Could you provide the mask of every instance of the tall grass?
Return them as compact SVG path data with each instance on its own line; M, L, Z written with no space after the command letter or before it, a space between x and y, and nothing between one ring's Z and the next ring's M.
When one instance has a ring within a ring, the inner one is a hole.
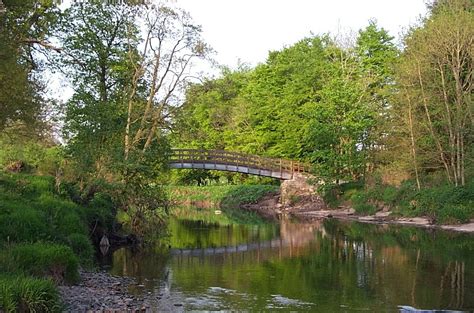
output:
M11 277L13 276L0 276L0 312L61 312L61 305L58 292L51 280L46 280L21 276Z
M41 243L35 243L33 244L19 244L12 247L10 251L12 257L18 270L36 277L46 277L51 279L57 283L73 283L79 281L78 268L79 263L78 259L71 248L67 246L59 244Z
M21 174L12 174L0 173L0 312L56 312L61 311L60 300L55 284L70 283L78 282L79 277L78 268L80 263L86 265L91 264L93 253L93 248L89 239L88 218L93 215L93 209L75 204L68 198L55 192L53 177Z

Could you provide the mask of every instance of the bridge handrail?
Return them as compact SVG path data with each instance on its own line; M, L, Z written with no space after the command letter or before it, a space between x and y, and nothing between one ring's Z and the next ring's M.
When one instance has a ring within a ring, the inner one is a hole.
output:
M311 166L306 163L278 158L272 158L264 157L238 152L232 152L224 150L185 149L172 149L172 153L170 156L170 163L188 163L199 164L204 163L219 164L237 166L244 166L263 170L267 170L290 173L310 173Z

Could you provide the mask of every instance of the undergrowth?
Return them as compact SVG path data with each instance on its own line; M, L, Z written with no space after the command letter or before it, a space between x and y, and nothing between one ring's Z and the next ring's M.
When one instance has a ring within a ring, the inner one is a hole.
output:
M372 186L367 186L360 182L353 182L330 187L324 190L324 197L329 206L334 208L340 205L349 203L355 210L359 214L374 214L377 210L387 209L392 211L394 215L411 217L420 216L424 216L428 217L438 224L465 223L474 217L474 181L471 181L464 186L442 185L427 187L420 190L416 189L416 184L412 181L406 181L398 187L379 183Z
M52 312L61 311L61 304L55 284L73 283L79 280L78 266L91 266L94 249L89 238L89 224L92 223L90 209L86 207L75 203L66 195L60 193L55 190L55 182L53 177L24 174L14 174L0 173L0 311L11 312L15 311L26 312Z

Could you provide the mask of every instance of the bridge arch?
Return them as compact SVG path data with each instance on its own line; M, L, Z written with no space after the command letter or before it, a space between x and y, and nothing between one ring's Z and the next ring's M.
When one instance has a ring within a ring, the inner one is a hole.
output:
M169 159L169 164L170 168L179 169L199 169L225 171L243 173L253 175L276 178L282 180L287 180L292 179L295 173L310 173L310 165L301 162L289 160L263 157L247 154L222 150L185 149L173 149Z

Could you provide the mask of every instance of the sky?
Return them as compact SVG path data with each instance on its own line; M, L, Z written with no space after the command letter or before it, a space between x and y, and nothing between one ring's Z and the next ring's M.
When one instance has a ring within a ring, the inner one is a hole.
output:
M334 35L345 36L352 31L356 34L358 30L367 26L370 19L375 19L378 25L388 30L390 34L398 39L403 30L416 23L420 16L426 13L425 0L270 0L170 0L175 5L188 11L196 23L203 27L203 37L216 51L215 58L220 64L235 67L241 62L254 66L265 61L269 51L279 50L313 34L323 34L329 32Z
M355 37L358 30L367 26L370 19L376 20L378 25L388 30L391 35L399 39L403 30L416 23L420 17L426 14L425 0L239 0L161 0L167 4L179 7L189 12L195 23L201 25L203 38L215 51L213 58L218 64L234 68L243 63L252 66L265 62L269 51L281 50L284 46L289 46L308 36L328 33L339 38ZM51 80L51 94L56 98L67 100L72 94L72 88L63 78L54 76ZM214 76L219 75L219 69L215 67L209 67L208 63L196 65L195 70L206 76ZM70 5L71 0L64 0L62 7L64 8Z

